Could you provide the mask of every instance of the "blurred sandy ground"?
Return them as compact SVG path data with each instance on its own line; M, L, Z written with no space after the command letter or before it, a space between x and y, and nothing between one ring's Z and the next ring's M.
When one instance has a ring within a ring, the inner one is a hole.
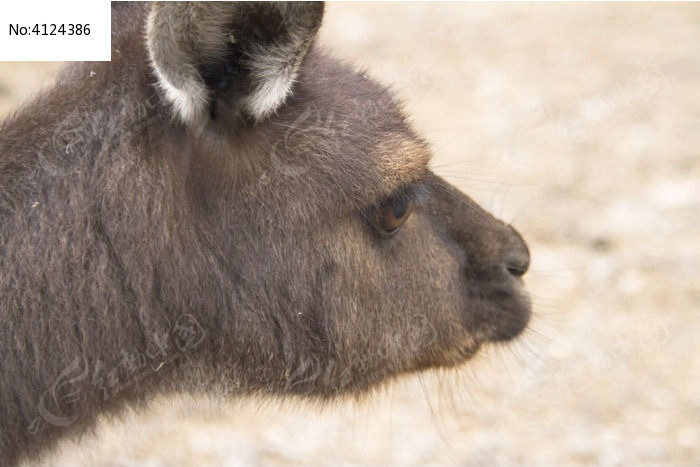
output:
M434 168L505 220L514 222L530 243L534 262L527 279L537 312L531 329L517 344L488 350L457 374L425 375L396 383L365 404L342 404L322 410L294 403L281 406L247 401L219 405L211 401L158 401L146 415L128 414L123 421L102 424L97 438L68 444L45 465L147 466L428 465L494 466L525 465L700 465L700 68L700 4L406 4L329 4L321 39L336 55L364 67L403 97L417 129L434 144ZM0 112L4 113L50 78L56 64L0 64Z

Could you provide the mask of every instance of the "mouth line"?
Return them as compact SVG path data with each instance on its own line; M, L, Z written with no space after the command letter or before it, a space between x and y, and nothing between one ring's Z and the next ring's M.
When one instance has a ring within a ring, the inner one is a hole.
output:
M465 313L469 322L465 324L466 330L473 335L478 342L506 342L514 339L526 329L531 317L532 311L529 295L523 287L499 287L471 299L473 306L468 308ZM474 310L479 310L475 316ZM472 301L477 299L476 303Z
M481 290L481 294L470 294L467 298L468 305L463 310L462 337L456 337L450 342L444 342L441 351L419 364L418 368L451 368L459 366L472 359L478 354L484 345L510 341L518 337L526 329L531 317L531 304L529 295L524 287L514 286L493 285L488 291Z

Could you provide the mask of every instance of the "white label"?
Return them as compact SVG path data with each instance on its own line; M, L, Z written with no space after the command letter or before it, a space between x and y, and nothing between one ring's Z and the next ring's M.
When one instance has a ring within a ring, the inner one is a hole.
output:
M111 57L111 27L110 2L105 0L20 0L0 3L0 61L109 61Z

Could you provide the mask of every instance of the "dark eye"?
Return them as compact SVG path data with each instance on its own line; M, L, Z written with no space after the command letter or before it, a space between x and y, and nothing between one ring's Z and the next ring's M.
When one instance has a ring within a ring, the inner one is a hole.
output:
M403 196L393 197L387 200L380 205L373 208L369 211L369 220L378 233L384 236L393 235L399 230L409 217L413 209L413 201L410 196L402 195Z

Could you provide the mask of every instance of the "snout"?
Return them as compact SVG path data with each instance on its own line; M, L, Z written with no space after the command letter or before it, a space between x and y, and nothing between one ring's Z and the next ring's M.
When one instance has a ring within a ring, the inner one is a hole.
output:
M499 342L508 341L520 335L527 326L531 315L531 302L522 280L530 265L530 252L524 239L512 226L497 219L464 194L436 176L431 182L435 184L430 212L451 241L461 247L463 255L462 279L464 283L465 308L462 316L465 328L473 339L480 342Z
M527 326L531 313L531 307L529 297L520 279L528 270L530 262L530 255L528 247L521 235L511 225L506 225L501 258L500 271L497 275L500 279L494 278L496 294L496 306L487 320L492 324L490 331L490 341L508 341L518 336ZM504 277L508 279L504 281Z

